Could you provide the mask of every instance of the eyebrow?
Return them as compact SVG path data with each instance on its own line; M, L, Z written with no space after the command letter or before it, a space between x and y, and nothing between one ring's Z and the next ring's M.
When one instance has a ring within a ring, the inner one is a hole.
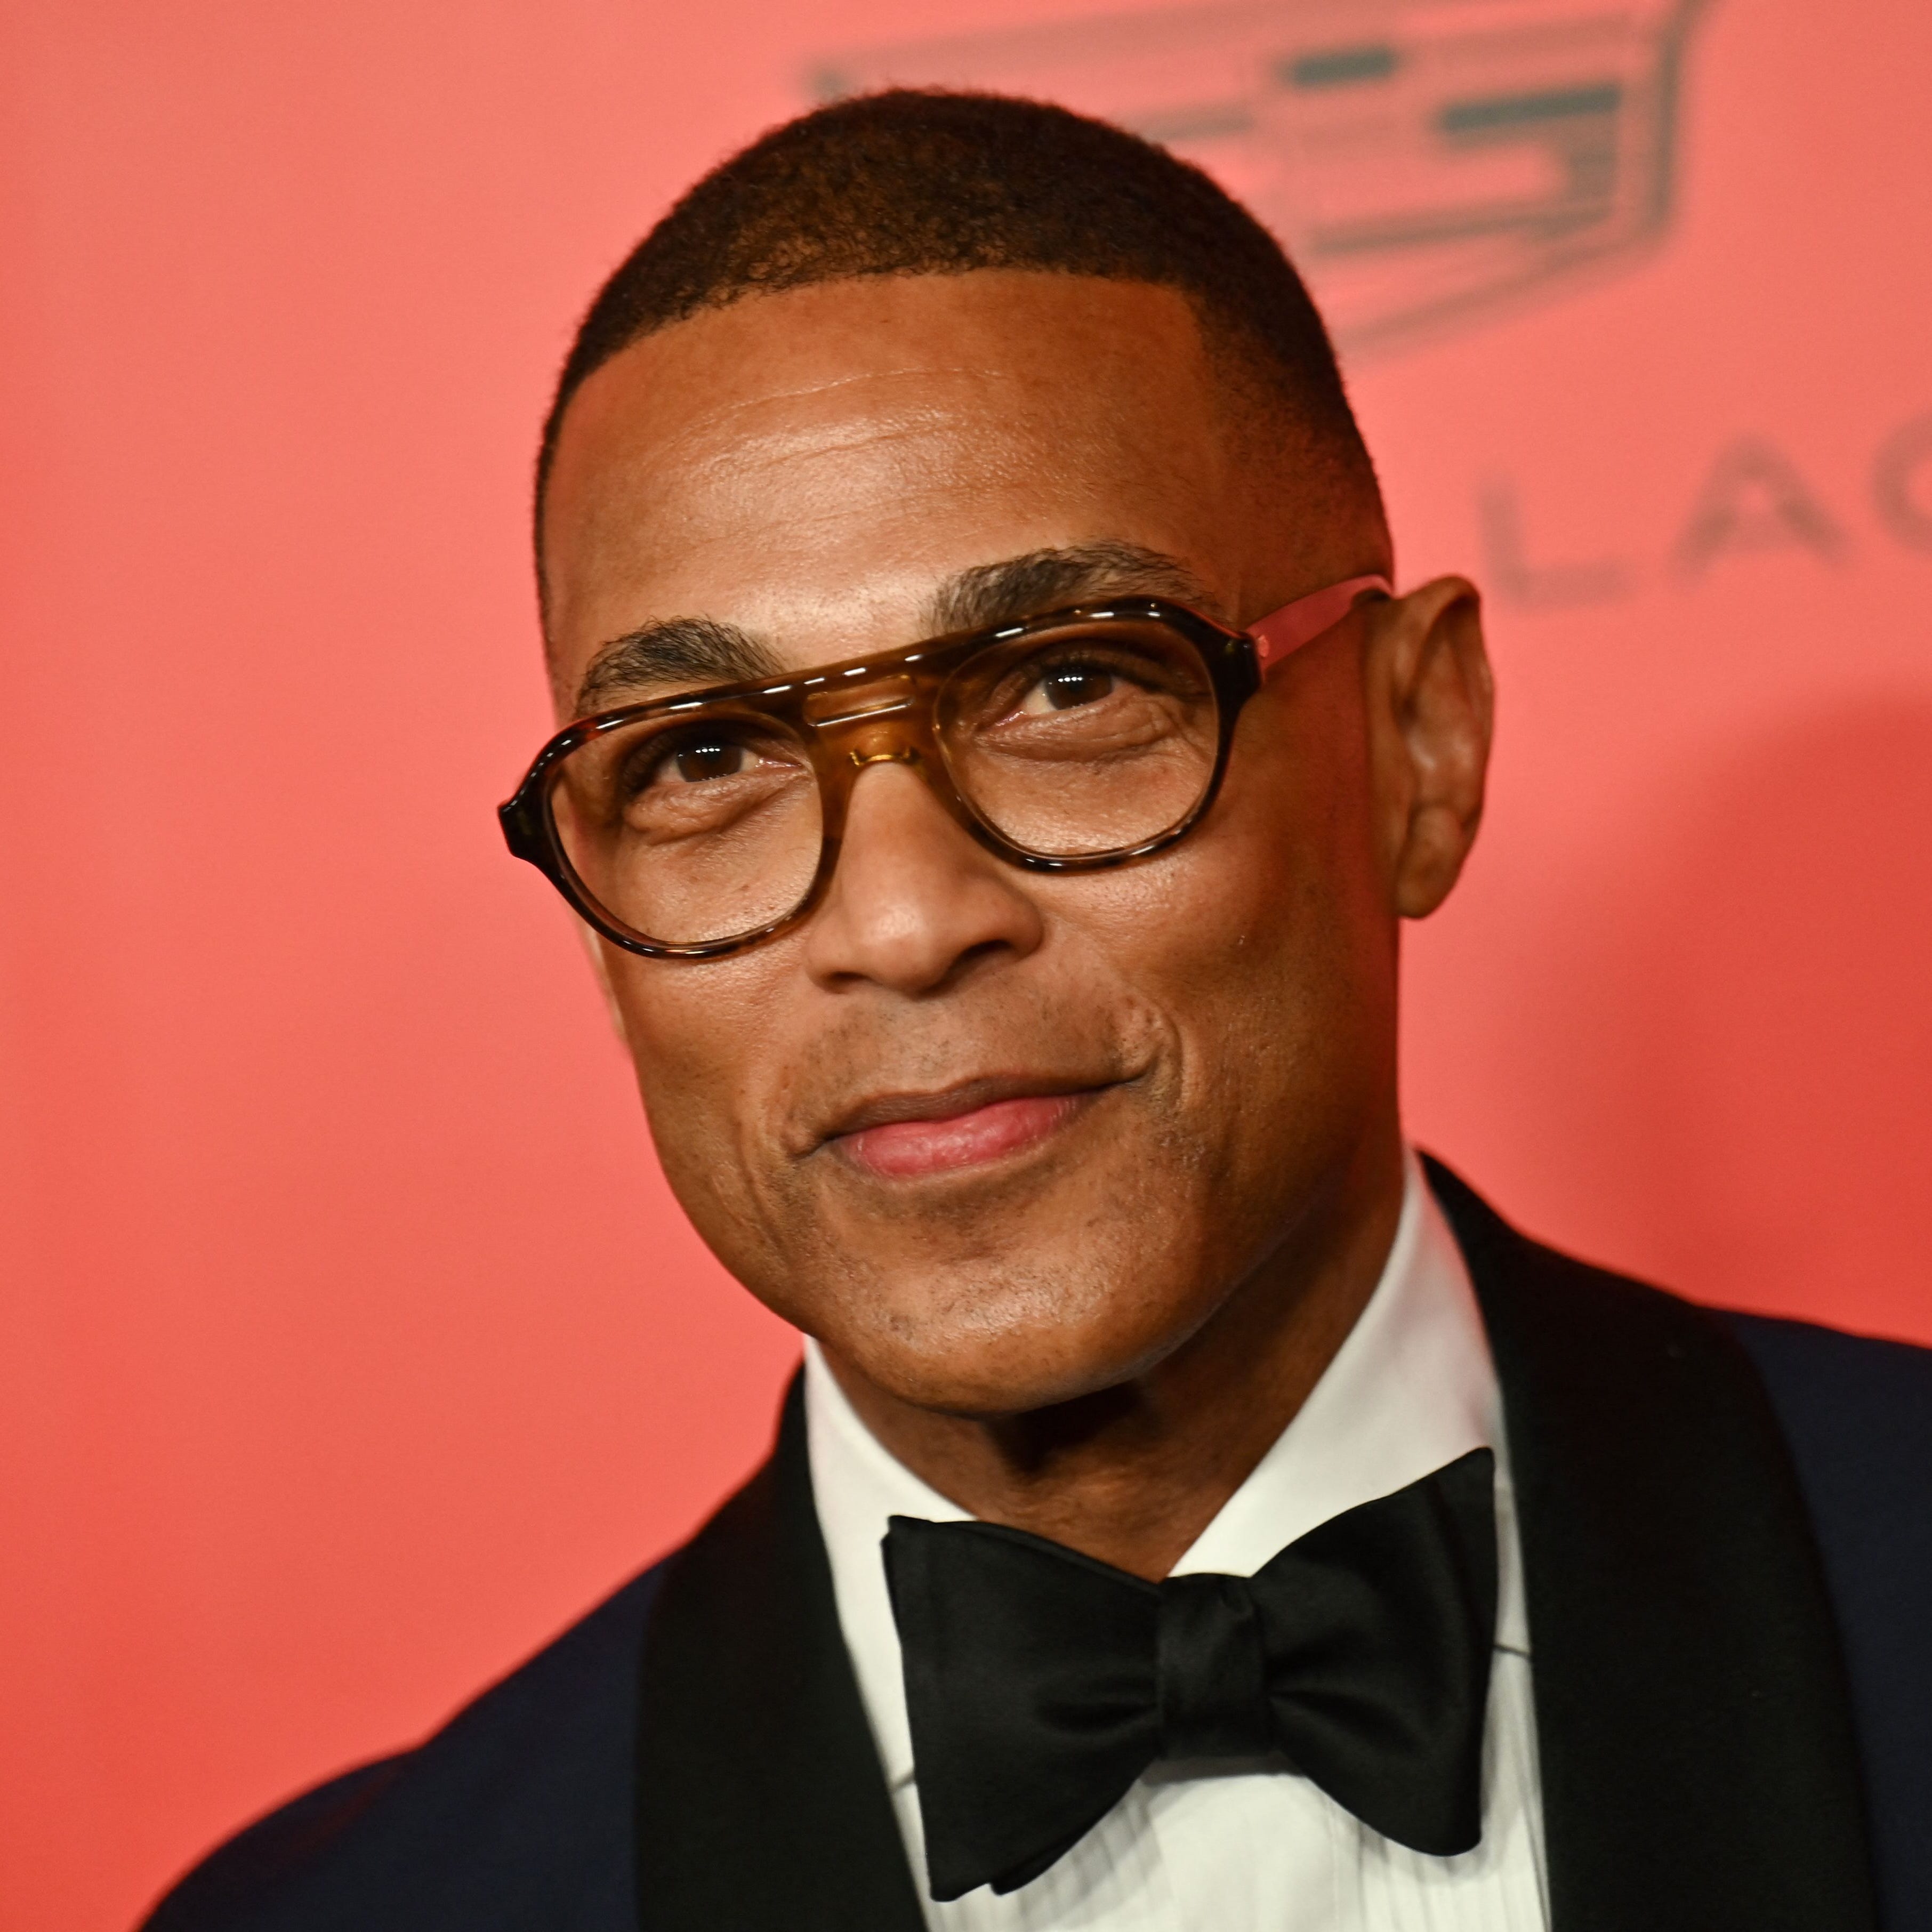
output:
M1200 580L1177 559L1156 550L1123 542L1108 541L1044 549L961 572L940 588L928 605L928 616L935 634L995 627L1044 612L1113 596L1152 596L1181 602L1213 613L1214 599Z
M777 679L784 668L768 646L736 626L706 618L676 617L646 625L610 641L596 652L577 692L574 712L580 717L605 706L609 700L661 686L704 687Z
M1043 549L961 571L940 586L926 606L929 635L1000 627L1046 611L1115 596L1160 596L1213 612L1214 601L1199 579L1177 559L1144 546L1109 540ZM733 623L702 617L675 617L644 625L604 644L594 656L576 693L574 714L580 717L656 688L683 687L688 689L778 680L785 669L770 645Z

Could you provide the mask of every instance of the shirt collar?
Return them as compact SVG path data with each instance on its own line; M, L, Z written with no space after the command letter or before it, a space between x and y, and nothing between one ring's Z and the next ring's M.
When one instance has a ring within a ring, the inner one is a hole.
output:
M1176 1565L1174 1573L1253 1574L1287 1544L1342 1512L1405 1486L1476 1447L1496 1453L1500 1577L1498 1647L1528 1654L1527 1630L1498 1384L1465 1262L1412 1154L1397 1231L1378 1284L1352 1330L1300 1410ZM897 1461L870 1435L809 1339L805 1361L808 1448L814 1501L830 1564L841 1624L889 1783L897 1788L914 1769L898 1642L880 1550L892 1514L954 1522L970 1516Z

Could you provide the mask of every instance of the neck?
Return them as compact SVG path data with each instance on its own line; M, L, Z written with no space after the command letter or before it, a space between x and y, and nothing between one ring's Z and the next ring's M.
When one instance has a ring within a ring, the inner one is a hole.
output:
M825 1360L859 1415L882 1445L924 1481L980 1520L1030 1531L1150 1581L1167 1575L1287 1426L1321 1378L1375 1289L1394 1242L1402 1206L1405 1173L1400 1137L1394 1130L1370 1148L1261 1265L1231 1291L1209 1321L1133 1378L1069 1402L1015 1415L980 1418L927 1411L890 1394L828 1349Z

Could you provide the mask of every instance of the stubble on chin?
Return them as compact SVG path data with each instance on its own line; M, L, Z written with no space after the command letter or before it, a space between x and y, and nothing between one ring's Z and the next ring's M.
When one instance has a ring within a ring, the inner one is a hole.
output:
M1183 1123L1149 1104L1152 1095L1108 1096L1125 1119L1108 1118L1105 1102L1066 1154L959 1184L907 1189L868 1182L830 1151L788 1174L773 1204L785 1232L766 1251L783 1258L772 1276L746 1286L872 1382L914 1405L956 1412L1006 1413L1085 1395L1138 1372L1204 1320L1216 1163Z

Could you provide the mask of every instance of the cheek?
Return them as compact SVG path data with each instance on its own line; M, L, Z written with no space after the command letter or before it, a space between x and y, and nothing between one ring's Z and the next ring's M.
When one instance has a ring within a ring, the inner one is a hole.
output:
M662 1163L678 1198L708 1238L715 1210L742 1215L745 1175L757 1161L758 1149L748 1144L758 1122L778 1118L789 1061L773 1027L775 952L769 950L740 958L688 965L644 960L618 951L608 968L628 1049Z
M1373 1042L1387 1026L1394 996L1394 928L1378 884L1359 736L1340 718L1297 718L1298 742L1275 728L1242 733L1214 809L1191 837L1165 859L1114 875L1087 915L1096 946L1137 962L1132 977L1144 996L1170 1016L1179 1046L1180 1110L1230 1162L1261 1132L1263 1155L1291 1121L1329 1113L1350 1085L1382 1077Z

